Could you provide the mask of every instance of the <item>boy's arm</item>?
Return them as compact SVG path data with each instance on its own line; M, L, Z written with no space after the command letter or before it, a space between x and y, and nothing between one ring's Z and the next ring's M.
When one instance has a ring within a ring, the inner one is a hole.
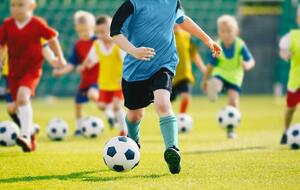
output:
M207 82L210 77L211 77L213 70L213 65L209 64L208 64L206 68L207 68L202 80L201 86L203 91L206 92L207 88Z
M248 48L246 44L244 44L241 51L241 56L242 54L243 60L242 65L244 70L247 71L251 70L255 65L255 60L252 54Z
M289 61L292 55L290 51L289 52L290 46L290 35L289 33L287 34L280 39L279 47L280 49L279 54L281 58L287 62Z
M204 42L210 49L215 57L219 56L222 50L217 43L212 40L199 26L190 18L186 16L185 17L184 22L180 24L181 27L188 32L194 36L198 38Z
M67 64L67 65L63 67L58 69L54 69L53 72L53 76L55 77L59 77L69 73L72 71L73 71L74 67L75 66L71 64Z
M55 37L55 38L48 41L49 46L53 52L56 56L57 58L57 62L55 62L51 65L54 67L62 67L66 65L67 64L63 54L62 49L60 45L59 41L57 37Z

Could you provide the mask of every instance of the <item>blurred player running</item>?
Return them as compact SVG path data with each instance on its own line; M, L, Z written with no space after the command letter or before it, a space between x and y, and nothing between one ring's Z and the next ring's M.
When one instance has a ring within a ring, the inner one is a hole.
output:
M21 132L19 137L17 137L17 144L22 148L24 152L29 152L34 150L31 138L30 139L33 123L33 114L30 99L34 94L42 73L42 66L43 62L42 47L40 43L40 39L43 38L48 41L49 45L57 57L57 60L51 63L55 67L63 66L65 62L61 48L57 39L57 32L51 28L43 21L40 18L33 16L33 12L36 6L35 0L10 0L11 18L6 19L0 29L0 57L3 58L5 46L8 48L9 69L8 76L8 87L18 110L21 127Z
M287 107L285 115L285 129L281 139L281 144L287 144L287 137L286 133L290 126L292 122L294 114L296 110L297 106L300 102L300 29L296 29L292 30L281 39L279 44L280 48L280 57L287 61L291 61L291 66L290 70L288 83L287 102ZM299 5L297 13L297 22L300 27L300 5Z
M204 91L206 91L211 101L216 101L218 98L218 94L224 89L227 91L229 100L228 104L234 107L239 108L239 99L241 91L241 87L243 82L244 76L244 72L253 68L255 64L255 62L252 55L248 49L244 41L238 37L239 29L238 24L236 20L233 16L227 15L223 15L218 19L219 45L222 47L223 51L220 57L216 58L211 56L207 67L207 71L205 75L202 83L202 87ZM228 128L227 131L228 138L232 139L236 138L236 134L233 128Z
M99 97L98 83L98 79L99 63L95 64L90 68L83 69L82 65L92 47L94 42L96 38L94 31L96 22L94 15L88 12L84 11L77 11L74 16L75 29L80 39L76 42L71 55L68 60L69 64L65 67L61 69L54 70L53 75L57 77L64 75L73 71L76 66L78 71L81 75L81 80L75 100L76 122L76 129L74 135L79 137L81 134L80 126L83 119L82 106L90 100L97 102Z
M174 114L170 100L172 85L172 80L178 63L178 59L173 28L176 23L180 24L182 28L203 41L213 51L214 55L218 55L221 49L203 30L188 17L185 16L180 5L180 1L170 0L126 0L115 14L112 24L111 31L111 36L113 36L114 40L122 49L128 53L124 62L122 87L125 99L125 105L129 110L127 116L128 136L134 140L139 146L140 140L140 123L145 111L145 108L154 102L157 113L160 119L160 127L165 145L165 150L164 157L172 174L176 174L180 172L181 168L180 163L181 158L179 153L178 144L178 130L176 118Z
M188 109L191 99L192 87L195 81L192 70L192 60L197 67L202 73L206 73L206 67L203 62L198 52L197 46L193 43L191 38L191 34L181 29L179 25L175 25L174 29L176 41L176 45L179 58L179 64L177 65L176 74L173 81L173 87L171 97L171 101L175 101L178 95L181 95L180 113L186 113Z
M126 115L123 106L124 101L123 96L121 84L122 78L122 70L123 60L126 54L115 44L110 36L110 32L111 18L108 16L99 16L96 21L96 30L97 36L100 40L95 41L94 45L89 54L86 64L88 66L94 63L99 62L100 65L99 84L101 84L100 89L99 108L103 110L112 127L115 116L120 127L120 136L127 136L127 128L125 120Z

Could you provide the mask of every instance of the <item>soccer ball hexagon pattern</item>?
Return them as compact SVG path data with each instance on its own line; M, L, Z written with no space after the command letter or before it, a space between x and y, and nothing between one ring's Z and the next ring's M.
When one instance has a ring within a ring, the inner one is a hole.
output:
M50 120L47 126L46 130L48 137L52 140L56 141L60 141L64 140L67 135L68 131L68 125L64 120L57 118Z
M140 159L140 152L138 147L136 143L131 139L127 137L123 137L119 136L120 137L115 137L108 141L105 146L103 152L103 158L106 165L112 170L118 172L123 172L131 170L136 167L139 163Z
M300 124L296 124L290 128L287 132L288 142L287 142L291 149L295 149L296 150L300 149Z
M227 106L220 111L217 116L217 121L220 127L223 128L236 128L240 124L241 116L241 115L238 109L232 106Z
M9 121L3 121L5 122L0 122L0 145L3 146L14 146L16 143L16 139L19 135L19 130L18 126L14 123Z
M193 126L193 121L191 116L187 114L179 114L177 117L177 123L179 132L182 133L190 132L192 130Z
M99 136L103 133L104 129L104 125L101 119L100 119L96 117L90 116L91 117L87 117L82 120L80 128L82 132L83 136L87 137L88 138L95 138Z

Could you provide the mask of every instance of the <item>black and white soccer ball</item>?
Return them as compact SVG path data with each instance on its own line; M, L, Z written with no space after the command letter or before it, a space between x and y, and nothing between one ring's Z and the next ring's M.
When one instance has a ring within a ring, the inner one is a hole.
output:
M296 150L300 149L300 124L296 124L290 128L287 132L287 140L288 138L287 144L289 145L291 149L295 149Z
M241 119L241 115L238 109L232 106L227 106L224 108L218 113L217 118L218 123L221 128L237 128L240 123Z
M14 146L16 143L16 139L19 135L19 129L17 125L13 122L9 121L3 121L5 122L0 122L0 145L3 146Z
M177 116L177 120L178 130L181 134L182 133L190 132L192 130L193 126L193 120L191 116L187 114L180 114Z
M61 141L65 139L67 135L68 131L68 125L63 119L57 118L51 119L48 123L46 130L48 136L51 140L56 141Z
M127 137L119 136L120 137L115 137L108 141L104 147L103 156L105 164L112 170L118 172L123 172L131 170L136 167L139 163L140 159L140 152L137 144L131 139Z
M90 116L88 117L87 117L82 120L80 128L84 137L91 138L95 138L99 136L103 133L104 129L104 125L101 119L96 117Z

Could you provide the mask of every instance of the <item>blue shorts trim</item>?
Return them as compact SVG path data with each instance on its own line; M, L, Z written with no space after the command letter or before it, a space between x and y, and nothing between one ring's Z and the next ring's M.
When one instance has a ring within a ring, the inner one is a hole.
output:
M231 83L224 79L223 77L217 75L215 76L214 77L222 81L223 83L223 90L233 90L239 93L241 93L241 88L237 85Z
M97 89L99 89L98 84L92 84L94 85L90 85L89 87L83 89L79 89L76 95L75 100L76 104L81 104L88 103L89 101L89 100L87 96L88 91L92 88L99 90Z

